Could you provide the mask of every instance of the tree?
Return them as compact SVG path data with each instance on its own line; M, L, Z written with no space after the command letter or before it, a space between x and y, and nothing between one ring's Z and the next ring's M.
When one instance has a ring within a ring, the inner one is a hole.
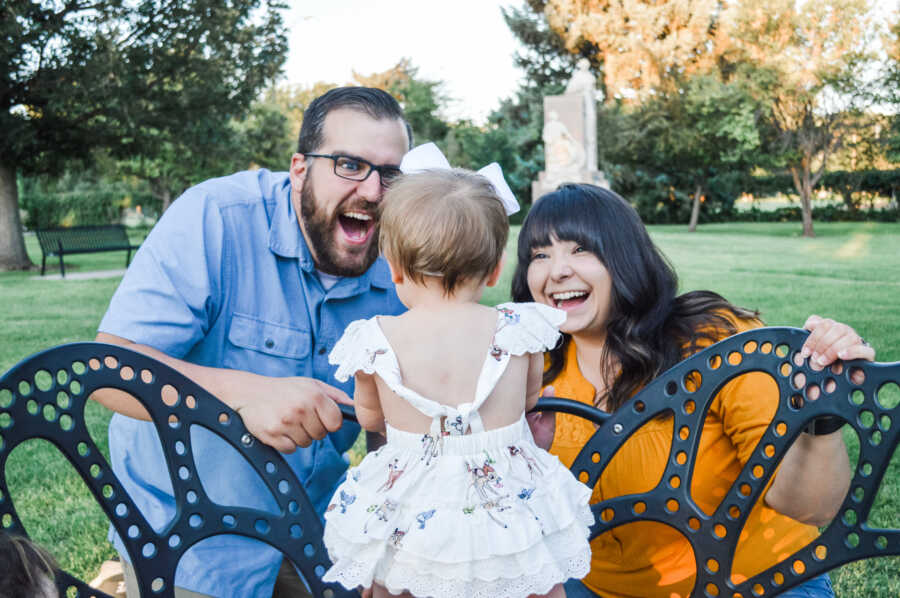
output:
M262 0L147 0L125 3L120 0L73 0L49 3L11 0L0 6L0 96L2 103L0 126L5 132L0 144L0 269L27 268L31 266L25 251L18 211L17 175L59 171L69 159L89 159L93 148L107 148L119 158L144 158L147 164L171 163L171 157L187 162L198 158L224 134L222 125L244 114L258 93L279 72L287 49L279 3ZM191 155L178 154L188 147Z
M443 82L424 79L419 76L419 69L413 65L409 58L402 58L395 66L383 72L364 75L353 71L354 79L358 84L385 90L396 98L404 110L404 114L412 129L417 144L429 141L437 142L443 139L449 130L449 126L441 117L441 113L449 99L442 91Z
M872 97L863 76L873 64L874 56L866 49L875 29L869 17L869 7L865 0L761 0L742 3L734 15L735 21L731 34L737 50L735 54L738 75L748 82L758 99L766 104L763 121L768 134L764 135L774 163L783 165L790 173L802 203L803 236L814 236L811 201L813 190L823 176L830 157L841 145L845 137L852 129L850 116L859 114Z
M591 56L597 65L602 65L604 97L608 103L618 98L640 101L654 92L670 76L686 77L696 73L710 72L731 45L723 21L729 5L725 0L548 0L543 2L528 2L532 9L541 9L549 26L562 40L569 51Z
M885 102L893 105L895 111L891 118L891 123L888 135L887 156L891 161L900 162L900 6L892 14L889 29L883 39L886 52L886 63L883 68L882 91L885 97Z
M675 186L686 186L691 200L689 231L696 231L701 205L709 190L710 179L724 172L747 172L754 162L760 145L760 139L757 124L757 105L741 86L721 82L715 74L694 77L645 101L640 107L634 108L631 131L624 139L621 159L630 163L631 167L649 170L656 175L662 174Z

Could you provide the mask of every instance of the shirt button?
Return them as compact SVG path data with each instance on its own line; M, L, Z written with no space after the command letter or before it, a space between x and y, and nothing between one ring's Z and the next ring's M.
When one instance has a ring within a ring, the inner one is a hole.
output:
M270 349L274 347L275 343L273 339L269 338L270 339L266 339L264 343L265 347Z
M326 347L320 347L318 351L319 356L320 355L324 355L326 353L327 349Z

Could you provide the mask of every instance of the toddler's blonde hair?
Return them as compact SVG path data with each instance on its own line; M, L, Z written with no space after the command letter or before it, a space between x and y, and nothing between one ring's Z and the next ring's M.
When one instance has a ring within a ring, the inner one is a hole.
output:
M474 172L462 169L443 170L433 169L401 177L386 192L382 202L379 243L382 252L391 264L420 285L426 276L439 276L446 294L452 294L459 284L473 280L481 281L489 277L502 258L509 231L508 219L503 206L492 184L484 177Z

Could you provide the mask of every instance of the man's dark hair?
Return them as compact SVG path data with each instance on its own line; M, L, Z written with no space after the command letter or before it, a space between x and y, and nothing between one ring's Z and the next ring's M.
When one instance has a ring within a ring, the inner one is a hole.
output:
M323 142L323 130L325 118L329 112L339 109L350 109L365 113L374 119L400 119L406 128L410 148L412 147L413 139L411 127L404 117L402 109L394 97L382 90L375 88L353 86L332 89L312 101L304 112L298 143L298 153L316 152Z

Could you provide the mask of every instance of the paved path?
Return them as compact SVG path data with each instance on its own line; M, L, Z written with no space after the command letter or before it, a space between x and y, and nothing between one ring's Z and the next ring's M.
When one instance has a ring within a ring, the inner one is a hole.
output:
M79 272L68 272L63 279L59 273L53 274L49 274L32 276L30 280L44 280L48 281L71 280L82 280L118 277L124 275L126 269L121 269L97 271Z

